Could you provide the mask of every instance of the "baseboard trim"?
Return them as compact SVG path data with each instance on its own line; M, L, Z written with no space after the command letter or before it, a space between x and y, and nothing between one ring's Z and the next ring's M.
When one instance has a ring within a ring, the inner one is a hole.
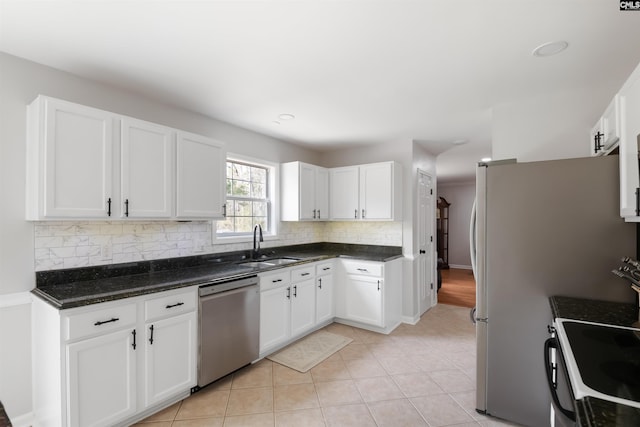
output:
M449 264L449 266L450 268L461 269L471 270L472 268L472 266L468 265L461 265L453 264Z
M13 427L29 427L34 425L34 415L32 412L25 414L16 417L12 417L11 419L11 423Z
M403 316L402 318L402 322L406 324L415 325L419 322L420 318L420 316L408 317L410 316Z

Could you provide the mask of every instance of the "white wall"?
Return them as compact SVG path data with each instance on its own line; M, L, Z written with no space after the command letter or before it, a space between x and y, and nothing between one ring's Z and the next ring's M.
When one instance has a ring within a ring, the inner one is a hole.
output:
M589 131L606 108L613 95L607 84L602 86L579 89L570 89L549 94L541 94L536 97L498 105L493 108L492 135L492 160L515 158L520 162L585 157L589 156ZM591 105L590 112L576 106Z
M451 205L449 209L449 266L455 268L471 268L471 264L469 246L469 235L470 217L473 203L475 196L475 182L469 182L465 183L453 183L439 184L437 190L438 197L444 197Z
M31 388L30 305L23 302L34 285L34 223L25 221L25 165L26 107L39 93L212 137L227 142L229 151L278 163L296 160L318 163L318 153L224 123L201 115L158 103L127 92L5 54L0 52L0 198L2 205L0 212L0 361L0 398L15 426L24 425L31 410ZM283 229L285 237L297 242L321 239L324 231L285 225Z

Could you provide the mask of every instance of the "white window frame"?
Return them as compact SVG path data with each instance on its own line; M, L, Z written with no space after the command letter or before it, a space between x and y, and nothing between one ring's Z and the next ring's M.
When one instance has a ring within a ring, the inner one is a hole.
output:
M268 198L270 199L269 208L269 229L263 229L263 234L264 240L275 240L278 238L279 210L279 164L261 159L251 157L232 153L227 153L226 161L236 162L268 168L269 170L268 177ZM212 227L212 244L219 244L253 242L253 234L226 236L217 234L217 225L214 220Z

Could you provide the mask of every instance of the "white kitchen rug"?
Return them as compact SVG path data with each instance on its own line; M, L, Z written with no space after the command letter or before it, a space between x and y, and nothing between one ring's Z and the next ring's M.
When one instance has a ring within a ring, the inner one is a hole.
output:
M322 331L318 331L297 341L281 350L267 357L269 359L275 362L303 373L307 371L333 354L346 346L354 340L340 335Z

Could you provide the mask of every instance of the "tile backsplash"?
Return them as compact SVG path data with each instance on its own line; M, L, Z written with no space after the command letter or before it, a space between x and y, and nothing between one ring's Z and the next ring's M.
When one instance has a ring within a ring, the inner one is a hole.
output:
M35 271L40 271L111 264L242 250L251 249L252 242L229 243L212 239L213 223L209 221L177 222L132 222L48 222L34 222ZM265 241L261 246L266 247L322 242L347 243L395 246L402 246L402 222L280 222L277 239Z

